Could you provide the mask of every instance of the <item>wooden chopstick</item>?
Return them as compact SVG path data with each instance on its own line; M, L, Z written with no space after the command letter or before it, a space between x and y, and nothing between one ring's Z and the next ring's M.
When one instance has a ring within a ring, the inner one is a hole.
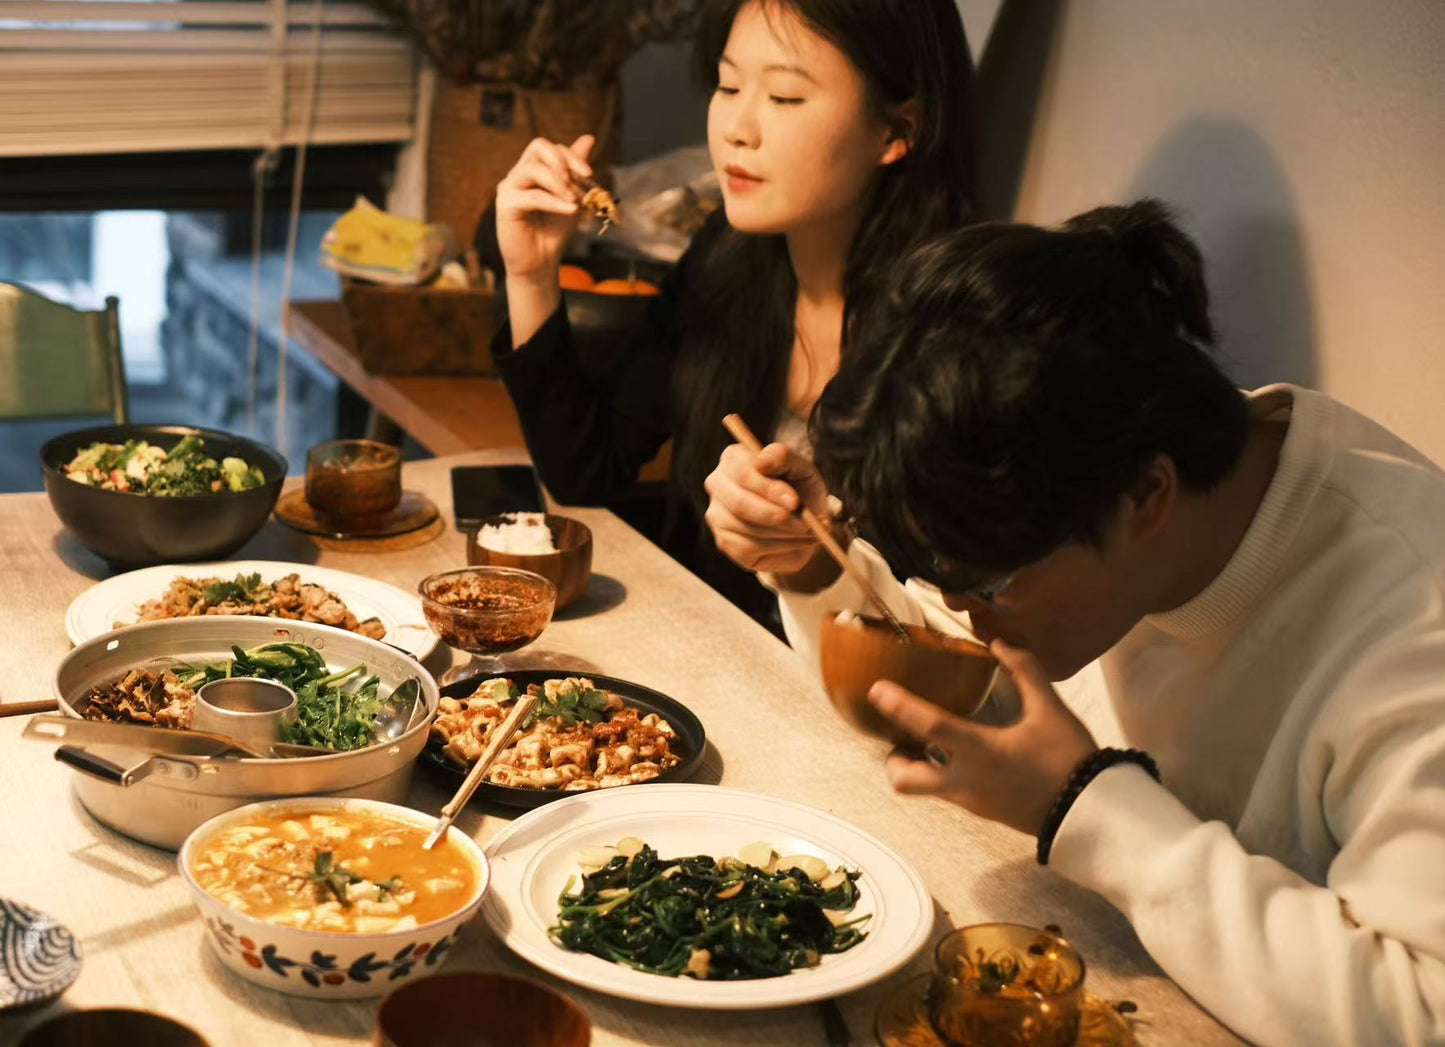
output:
M804 523L843 570L860 588L891 628L907 643L912 644L912 636L871 585L864 574L848 556L833 536L830 527L818 518L816 514L800 501L799 515ZM733 437L750 453L757 454L763 450L763 446L741 417L734 413L725 417L722 424Z
M58 710L58 702L54 700L0 704L0 718L18 715L52 712Z
M534 694L524 694L518 697L516 704L508 716L493 732L484 750L451 800L442 809L438 823L423 845L424 849L431 850L452 824L456 816L465 806L483 779L484 775L539 700L539 696Z

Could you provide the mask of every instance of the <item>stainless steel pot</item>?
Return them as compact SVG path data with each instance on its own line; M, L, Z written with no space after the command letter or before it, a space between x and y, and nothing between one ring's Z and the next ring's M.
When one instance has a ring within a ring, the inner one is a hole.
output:
M232 645L247 649L273 641L301 642L320 651L333 671L361 663L381 679L382 698L410 677L419 678L426 714L394 740L351 752L287 759L161 756L115 747L89 747L66 761L78 771L73 783L80 802L101 822L138 840L171 850L177 849L191 830L214 815L259 800L296 796L337 795L403 803L415 760L425 744L439 698L436 682L412 657L382 642L328 626L239 616L208 616L143 623L98 637L75 648L58 665L52 687L64 715L79 717L85 696L92 688L117 681L129 670L162 657L202 663L230 658Z

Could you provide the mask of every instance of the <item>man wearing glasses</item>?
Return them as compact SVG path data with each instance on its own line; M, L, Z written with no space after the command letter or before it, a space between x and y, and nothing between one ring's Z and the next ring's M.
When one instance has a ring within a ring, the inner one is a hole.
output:
M900 792L937 794L1037 838L1039 861L1105 896L1128 916L1149 952L1183 988L1248 1040L1268 1044L1445 1044L1445 473L1386 429L1319 392L1281 385L1242 394L1215 365L1200 253L1156 202L1081 214L1056 230L1004 224L974 226L922 247L895 270L882 307L859 317L842 369L821 398L811 428L818 469L775 444L756 457L731 448L709 481L711 526L724 553L770 575L795 647L814 660L823 615L864 608L861 593L814 551L789 514L800 500L826 513L825 482L860 535L849 552L901 618L987 641L1017 688L1020 706L1006 724L963 721L884 680L870 694L877 708L941 758L888 757L888 776Z

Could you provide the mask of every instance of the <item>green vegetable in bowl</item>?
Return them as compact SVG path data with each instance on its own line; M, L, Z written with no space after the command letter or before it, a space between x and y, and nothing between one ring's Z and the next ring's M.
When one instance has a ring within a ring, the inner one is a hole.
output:
M256 677L274 680L291 688L297 695L297 720L281 725L282 741L344 751L362 748L376 742L376 718L387 704L378 697L379 676L366 677L366 665L359 664L334 673L329 671L320 652L304 644L277 642L246 650L234 646L232 660L205 665L178 664L171 669L181 686L194 691L214 680L230 677Z
M108 490L166 496L190 496L207 495L224 491L237 492L261 486L266 481L260 469L233 457L224 458L219 464L204 453L204 439L194 434L187 434L168 452L145 441L130 440L122 444L94 443L78 452L64 470L70 480Z

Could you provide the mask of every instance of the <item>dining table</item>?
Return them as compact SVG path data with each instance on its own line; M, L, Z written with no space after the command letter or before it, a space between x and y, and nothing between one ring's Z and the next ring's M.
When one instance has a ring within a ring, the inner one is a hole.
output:
M1058 925L1087 961L1087 989L1103 998L1135 1002L1134 1032L1140 1043L1205 1045L1240 1042L1195 1003L1153 963L1123 916L1099 896L1036 864L1032 838L974 816L942 799L898 795L883 773L888 744L860 734L834 713L813 666L629 526L604 508L554 508L588 525L594 538L594 572L582 598L558 614L536 642L508 657L510 666L597 673L642 684L685 703L704 723L709 747L692 781L783 798L822 809L877 838L916 868L934 901L930 945L955 927L995 921ZM75 933L84 959L78 979L52 1002L0 1011L0 1045L14 1044L31 1027L65 1010L120 1007L156 1012L189 1025L215 1047L295 1047L371 1043L380 998L337 1003L283 994L235 976L215 958L172 853L131 840L94 820L72 794L72 770L53 760L53 747L20 738L28 715L3 716L5 705L53 697L52 675L71 646L63 620L70 601L113 572L63 528L43 493L0 496L0 895L50 914ZM513 955L479 917L464 928L442 971L491 970L537 979L572 999L590 1015L594 1045L784 1046L872 1044L879 1001L930 966L930 948L922 949L907 968L836 1001L849 1034L847 1041L817 1005L750 1011L685 1010L622 999L560 980ZM412 591L428 573L466 565L466 537L451 526L449 470L456 465L525 462L525 452L493 450L406 462L402 485L434 500L448 526L432 540L404 549L356 548L296 532L272 517L235 557L285 561L353 572ZM485 847L519 812L475 802L458 816L457 826ZM439 812L456 783L417 766L406 802L420 811ZM425 665L438 675L461 656L440 645Z

